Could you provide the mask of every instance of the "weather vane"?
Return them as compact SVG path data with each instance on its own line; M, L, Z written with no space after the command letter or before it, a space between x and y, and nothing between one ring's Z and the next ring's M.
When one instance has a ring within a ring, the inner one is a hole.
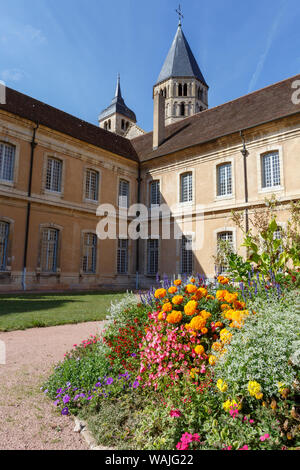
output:
M179 7L180 8L176 9L176 13L178 14L179 18L179 24L181 27L181 19L185 18L184 17L181 10L181 6L179 3Z

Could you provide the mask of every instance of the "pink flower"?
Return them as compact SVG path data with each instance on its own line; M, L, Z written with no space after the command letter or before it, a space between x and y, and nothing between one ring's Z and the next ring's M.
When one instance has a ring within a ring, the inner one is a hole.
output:
M245 445L238 450L249 450L248 445Z
M182 416L182 414L180 410L176 409L177 410L171 410L170 412L170 416L173 417L178 417Z
M261 441L264 441L270 438L270 435L267 433L262 436L260 438Z

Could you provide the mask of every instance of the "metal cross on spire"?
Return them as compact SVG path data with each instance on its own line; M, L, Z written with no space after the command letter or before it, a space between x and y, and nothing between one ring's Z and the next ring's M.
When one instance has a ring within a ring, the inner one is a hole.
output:
M176 9L176 13L178 14L179 18L179 26L181 26L181 19L185 17L184 16L181 10L181 6L180 3L178 9Z

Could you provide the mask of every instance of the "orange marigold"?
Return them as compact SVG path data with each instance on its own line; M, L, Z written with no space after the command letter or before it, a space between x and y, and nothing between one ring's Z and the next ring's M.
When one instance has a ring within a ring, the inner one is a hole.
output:
M199 296L199 298L202 298L207 296L208 292L206 288L201 287L197 289L197 293Z
M205 327L204 326L201 330L202 335L203 334L207 334L208 333L208 329Z
M171 286L168 290L169 293L171 294L175 294L177 291L177 287L173 286Z
M176 286L180 286L182 282L180 279L178 279L174 281L174 285Z
M190 294L194 294L197 290L197 287L196 286L192 284L188 284L186 287L186 292Z
M199 315L197 316L192 318L192 319L189 325L190 327L191 328L195 330L200 330L205 327L206 322L203 318L203 317Z
M203 346L201 345L197 345L194 350L197 355L201 355L204 354L205 351Z
M214 365L215 365L217 360L216 356L212 355L210 355L209 358L209 364L213 366Z
M160 299L164 298L166 295L167 294L166 289L162 288L156 290L154 296L155 294L155 298Z
M225 300L224 298L227 292L226 290L218 290L216 293L216 297L219 301L223 301Z
M167 322L171 324L175 324L181 322L182 318L182 313L179 311L172 311L167 317Z
M183 301L183 296L181 295L177 295L172 298L172 303L175 305L180 305Z
M168 302L164 304L162 308L163 312L171 312L173 308L172 304L169 302Z
M191 300L186 304L184 308L185 314L189 316L193 316L196 312L197 308L197 301L193 300Z

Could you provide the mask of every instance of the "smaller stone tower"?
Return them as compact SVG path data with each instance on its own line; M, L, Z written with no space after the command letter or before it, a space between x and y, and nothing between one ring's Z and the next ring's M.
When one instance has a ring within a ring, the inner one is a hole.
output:
M178 29L166 59L160 73L158 80L153 89L153 97L158 93L163 93L165 100L165 124L168 125L207 109L208 107L208 86L205 80L184 34L182 30L181 21L179 21Z
M115 96L112 101L109 107L103 110L99 116L98 120L99 122L99 126L104 129L123 136L128 130L130 126L136 124L136 117L134 112L127 107L125 103L121 93L120 80L120 76L118 75L116 91Z

